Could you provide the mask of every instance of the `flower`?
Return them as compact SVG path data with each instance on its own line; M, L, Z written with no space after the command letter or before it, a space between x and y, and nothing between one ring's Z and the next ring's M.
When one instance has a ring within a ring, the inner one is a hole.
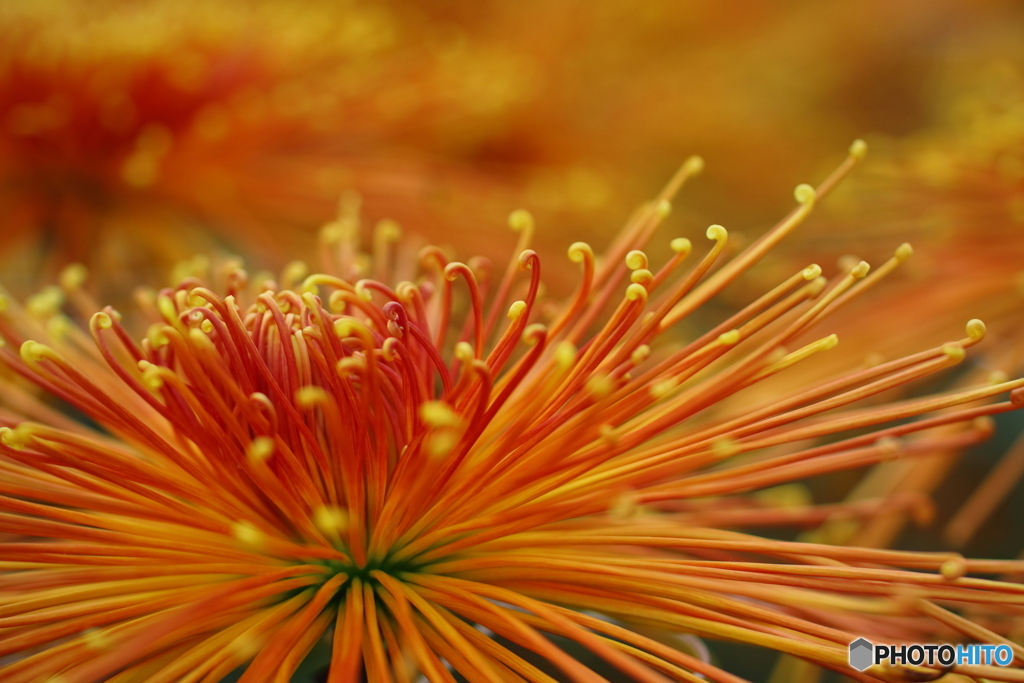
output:
M130 270L129 282L194 253L224 247L268 260L281 253L304 256L312 233L346 187L362 191L366 217L397 219L411 231L501 260L477 226L525 202L549 225L596 232L595 240L611 237L616 224L602 221L662 176L684 148L730 161L719 165L707 190L694 200L696 214L760 225L778 210L775 201L787 179L811 169L821 146L866 130L895 134L917 125L922 64L930 64L922 49L994 14L992 8L903 3L898 10L879 0L850 5L794 7L747 1L729 9L708 0L685 5L665 0L646 2L643 11L615 2L588 3L585 14L571 3L379 2L311 0L297 13L292 3L275 0L184 2L169 0L7 0L0 9L0 206L7 231L0 247L9 286L16 267L27 283L42 269L53 273L70 259L104 270ZM547 258L559 232L547 229L535 248ZM765 158L772 159L773 174L762 172ZM730 201L743 190L745 202Z
M679 349L656 340L733 281L797 226L865 153L861 142L819 188L799 185L795 210L723 266L729 235L720 225L707 229L712 248L687 270L690 241L676 238L670 260L655 270L641 249L670 211L673 194L702 164L691 158L659 196L635 214L601 261L584 242L567 251L584 272L578 292L557 310L540 301L541 263L529 246L535 228L530 214L517 210L509 221L520 233L519 253L499 279L428 248L422 252L423 279L390 284L385 235L372 262L378 279L359 279L369 267L345 226L328 225L327 272L305 275L300 265L253 288L238 264L225 265L220 286L190 278L142 303L156 321L138 342L112 307L90 315L88 333L58 312L62 293L50 289L21 306L3 298L1 359L12 375L4 379L0 435L0 542L0 652L4 682L215 681L244 666L243 681L286 681L315 644L328 636L333 650L328 682L408 680L407 657L433 682L452 680L446 663L472 681L550 679L491 633L544 657L574 681L602 680L546 637L551 633L577 642L637 681L739 681L735 675L650 636L649 627L771 647L865 680L923 680L943 673L912 668L855 674L846 667L847 645L859 636L912 641L951 631L990 642L1003 642L1024 600L1020 584L967 576L1020 570L1021 562L778 541L699 523L709 498L733 497L739 517L765 513L744 506L743 494L808 476L975 443L991 430L985 418L1021 405L1024 379L878 407L854 408L855 401L957 364L985 334L981 321L967 323L967 338L736 410L744 389L836 344L833 335L793 346L822 317L895 268L908 255L905 246L873 274L863 262L827 281L815 265L800 270L742 310ZM78 270L65 273L62 288L74 310L93 311ZM955 666L963 675L1013 681L995 667ZM54 402L70 405L90 420L90 427L54 410ZM1009 392L1010 400L978 406L972 402ZM41 400L26 381L52 396ZM952 610L969 609L977 624Z
M53 271L70 261L128 274L128 279L224 244L265 254L304 247L345 188L363 190L364 209L371 217L384 207L408 228L427 231L438 222L461 227L460 216L486 205L499 184L483 172L470 175L441 153L439 140L457 126L467 136L524 97L528 89L520 62L474 43L455 51L430 42L442 28L410 9L379 3L309 2L297 13L291 4L272 1L186 3L165 1L84 3L76 0L12 1L0 9L0 204L6 220L0 253L8 270L19 268L28 280L43 264ZM455 210L444 200L458 184L473 201ZM489 88L479 85L486 71Z

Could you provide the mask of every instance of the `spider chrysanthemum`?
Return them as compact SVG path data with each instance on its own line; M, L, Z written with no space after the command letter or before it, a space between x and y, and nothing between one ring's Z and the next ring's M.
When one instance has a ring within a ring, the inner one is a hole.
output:
M486 125L526 96L526 58L503 58L476 40L445 51L446 42L426 39L440 31L440 21L403 3L311 1L298 13L290 4L267 0L229 2L10 0L0 5L0 212L4 217L0 256L8 281L73 259L129 280L152 267L173 263L208 245L224 241L248 253L303 249L342 186L360 187L368 215L385 213L422 232L436 231L438 226L467 232L459 217L480 212L516 187L512 176L469 172L444 151ZM473 201L472 210L447 206L452 186ZM118 289L110 276L102 282L111 292Z
M111 308L91 315L88 333L59 312L61 292L51 289L22 307L2 299L2 395L10 409L0 416L0 677L5 683L214 682L242 667L241 681L287 681L316 642L331 642L329 683L410 681L418 670L434 683L453 681L452 669L474 683L555 680L522 654L530 650L574 682L604 681L550 638L573 640L637 681L740 681L738 677L674 646L658 634L681 632L773 648L864 680L933 680L942 670L847 669L847 644L861 635L895 642L960 637L1002 643L1024 615L1024 586L975 576L1021 569L1020 562L967 560L952 553L916 553L777 541L719 528L710 520L731 526L819 514L748 507L742 494L809 476L973 443L987 434L986 416L1016 408L1024 379L892 404L854 406L858 401L957 364L985 330L974 320L961 340L750 406L742 403L743 390L836 343L834 336L798 342L818 320L908 257L908 246L870 276L865 262L827 281L810 265L691 343L658 346L657 337L712 298L793 229L863 153L862 143L821 187L799 186L795 211L723 266L728 233L712 225L710 249L688 267L689 240L673 240L671 259L655 269L641 249L670 210L669 198L701 164L691 159L658 198L639 211L600 261L583 242L568 249L584 273L577 293L560 308L540 304L540 260L528 247L533 221L524 211L512 214L521 249L500 280L427 248L420 281L388 284L387 246L393 227L379 235L372 279L358 279L369 263L351 243L351 225L331 225L325 233L328 273L305 276L298 267L252 291L241 268L227 267L220 287L189 278L146 303L155 321L142 340L134 339ZM61 280L71 313L95 310L81 288L82 270L71 268ZM956 672L992 680L1020 680L1016 670L964 665ZM860 501L839 512L860 515L884 502ZM74 421L38 388L89 418Z

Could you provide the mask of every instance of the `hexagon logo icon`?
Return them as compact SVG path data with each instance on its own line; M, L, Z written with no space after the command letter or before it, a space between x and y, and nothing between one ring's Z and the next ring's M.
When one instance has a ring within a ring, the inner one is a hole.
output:
M873 661L873 644L864 638L859 638L849 644L849 663L851 667L859 671L864 671L872 665Z

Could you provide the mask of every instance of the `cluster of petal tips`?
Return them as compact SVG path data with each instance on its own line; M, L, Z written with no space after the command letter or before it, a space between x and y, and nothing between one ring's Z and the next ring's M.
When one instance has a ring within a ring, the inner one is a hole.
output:
M1024 403L1024 379L883 404L863 400L958 364L985 333L981 321L970 321L963 339L777 395L763 406L742 399L745 390L836 344L835 336L800 342L824 318L910 256L908 244L872 273L863 261L827 280L818 266L808 266L692 342L657 340L720 292L794 229L865 153L861 142L818 188L798 186L794 211L759 239L734 251L722 226L709 227L710 250L689 266L690 240L674 239L669 260L655 269L642 249L669 213L672 196L702 164L691 158L656 199L638 210L600 260L586 243L573 243L567 254L583 270L580 288L564 303L544 300L530 214L517 210L509 221L519 233L518 255L498 278L483 260L470 267L431 247L421 251L418 281L390 282L393 224L379 230L372 259L359 252L350 215L324 229L325 273L309 275L296 263L277 280L252 284L236 262L206 280L195 277L139 300L153 325L138 339L111 307L96 313L79 266L24 305L0 297L0 567L0 678L6 683L215 682L240 669L242 682L286 682L318 642L331 648L328 683L454 682L454 671L473 683L605 680L566 651L570 640L638 682L743 680L669 636L681 633L772 648L861 680L935 680L946 670L911 666L858 673L847 667L847 644L861 636L900 643L963 639L1012 644L1019 666L1024 650L1008 638L1024 619L1024 586L997 577L1024 569L1024 562L966 559L954 553L922 553L769 540L734 529L880 512L898 502L881 500L782 510L757 504L752 492L821 474L963 447L987 437L993 416ZM1022 680L1014 668L958 665L954 671L973 680Z

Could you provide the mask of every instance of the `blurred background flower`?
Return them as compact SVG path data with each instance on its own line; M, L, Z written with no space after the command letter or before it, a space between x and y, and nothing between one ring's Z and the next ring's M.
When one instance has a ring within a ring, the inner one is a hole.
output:
M332 216L342 189L363 189L364 211L389 214L415 229L439 231L441 223L465 227L486 197L487 174L468 174L452 151L481 136L528 93L535 53L513 54L499 45L469 43L454 27L428 17L418 8L369 3L106 2L90 3L58 1L5 3L0 15L3 48L0 75L0 204L7 220L2 248L8 264L28 275L75 259L120 274L168 264L214 245L258 255L272 265L280 247L300 244L295 234L315 229ZM445 202L446 187L457 178L462 196L472 197L458 214Z
M77 259L120 270L180 259L215 240L228 251L256 252L267 265L281 266L281 245L301 250L307 233L331 218L342 190L359 190L368 227L386 217L434 241L454 235L468 248L501 256L511 238L496 246L489 233L516 206L527 205L541 221L540 248L558 249L582 226L598 241L611 235L620 217L691 153L711 160L699 192L685 198L695 229L715 221L734 229L764 227L781 211L794 177L809 177L823 169L823 150L842 149L853 138L867 135L870 142L907 139L941 127L960 130L950 111L959 111L979 60L988 58L1003 75L987 87L999 91L1016 68L1010 51L987 44L993 31L1011 45L1021 26L1017 4L998 0L836 3L743 1L737 4L650 2L637 7L608 2L359 2L220 2L13 0L0 8L0 150L7 281L13 264L25 275Z

